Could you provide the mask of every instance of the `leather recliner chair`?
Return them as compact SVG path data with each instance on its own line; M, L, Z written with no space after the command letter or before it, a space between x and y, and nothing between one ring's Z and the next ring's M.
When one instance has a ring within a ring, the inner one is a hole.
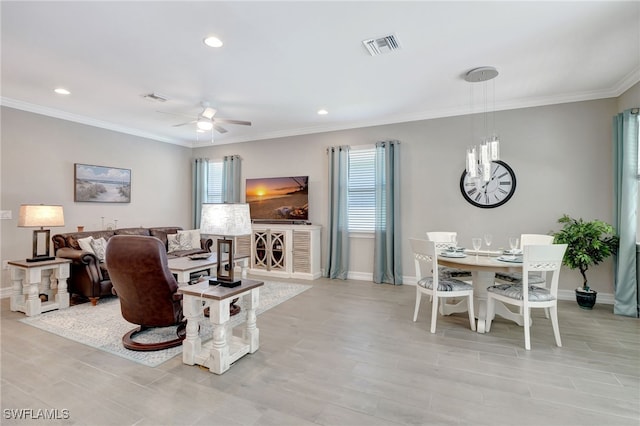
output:
M114 289L120 300L122 316L128 321L140 326L125 334L122 339L125 348L138 351L150 351L164 349L180 345L186 336L185 329L186 325L182 309L182 295L177 293L178 285L168 266L166 250L162 242L158 238L147 236L117 235L110 238L105 255L105 260ZM140 343L132 339L134 335L149 328L167 326L177 325L177 337L172 340L155 343Z

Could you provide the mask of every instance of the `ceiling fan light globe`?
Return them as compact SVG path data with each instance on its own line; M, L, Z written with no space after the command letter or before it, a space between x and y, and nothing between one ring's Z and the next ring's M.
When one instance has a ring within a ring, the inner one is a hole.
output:
M198 129L205 131L210 131L213 127L213 122L212 122L208 120L198 120L197 125Z

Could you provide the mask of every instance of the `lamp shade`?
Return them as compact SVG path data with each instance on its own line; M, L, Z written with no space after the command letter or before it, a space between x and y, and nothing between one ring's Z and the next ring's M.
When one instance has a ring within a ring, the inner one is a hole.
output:
M206 234L229 236L235 236L248 235L252 233L249 204L237 204L225 203L223 204L203 204L201 214L201 224L200 229L201 233Z
M25 204L27 205L20 205L18 225L20 227L55 227L64 226L64 222L63 207L59 205L37 205Z

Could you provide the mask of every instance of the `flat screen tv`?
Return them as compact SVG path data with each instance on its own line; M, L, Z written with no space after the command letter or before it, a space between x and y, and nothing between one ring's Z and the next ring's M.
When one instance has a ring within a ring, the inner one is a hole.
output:
M251 219L258 221L284 220L293 221L308 221L308 176L294 176L292 177L279 177L246 179L246 201L250 206Z

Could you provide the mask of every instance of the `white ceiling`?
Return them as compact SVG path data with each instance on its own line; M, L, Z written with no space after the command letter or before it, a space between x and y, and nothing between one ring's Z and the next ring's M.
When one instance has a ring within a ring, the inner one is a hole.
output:
M3 105L187 146L210 144L209 136L196 142L195 125L172 127L190 119L157 111L185 114L195 118L204 99L218 110L217 117L252 121L253 126L225 125L229 133L215 135L215 143L229 143L463 114L482 107L481 83L468 83L462 78L467 71L478 66L495 66L500 73L489 88L496 110L618 96L640 80L640 2L391 2L240 2L236 1L200 2L113 2L1 1L2 49L1 101ZM361 41L394 33L401 44L401 50L373 57L368 54ZM220 50L204 46L203 38L213 33L225 42ZM164 103L152 102L141 96L154 91L171 99ZM68 97L53 93L55 87L64 87L73 92ZM319 108L327 108L329 115L316 115Z

